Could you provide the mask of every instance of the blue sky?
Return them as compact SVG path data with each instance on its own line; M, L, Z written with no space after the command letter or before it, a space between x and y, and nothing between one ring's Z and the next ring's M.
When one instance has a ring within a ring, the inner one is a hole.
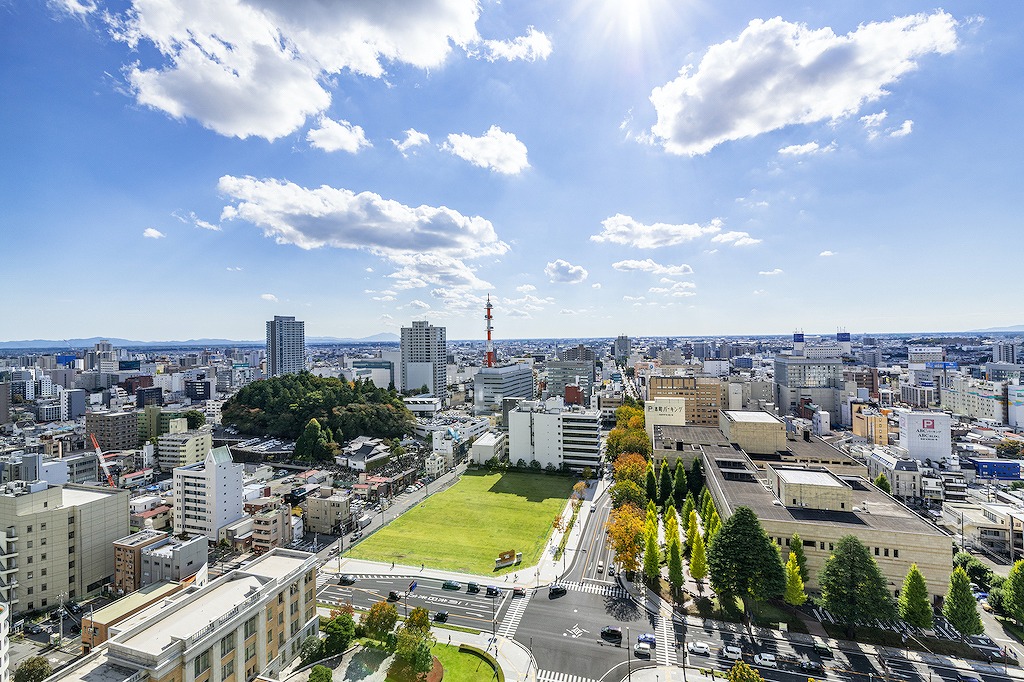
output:
M449 339L482 337L482 299L492 294L497 337L788 333L793 330L868 332L958 330L1024 323L1015 289L1021 189L1024 10L1016 3L719 3L658 0L480 3L452 0L376 2L141 0L0 3L0 73L6 97L0 109L0 202L6 302L0 339L114 336L147 340L202 337L261 338L264 320L277 313L306 319L308 336L365 336L425 318L449 328Z

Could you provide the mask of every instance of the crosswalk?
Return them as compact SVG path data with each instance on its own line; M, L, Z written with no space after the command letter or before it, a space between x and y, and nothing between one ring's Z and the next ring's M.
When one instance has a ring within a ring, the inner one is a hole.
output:
M561 672L538 669L536 678L537 682L597 682L593 679Z
M655 654L659 664L672 666L676 665L677 660L675 644L675 639L671 616L667 617L662 612L657 618L655 633L657 644L655 648Z
M627 591L618 585L607 585L584 582L571 581L569 582L559 582L558 584L563 585L570 590L605 596L610 596L616 598L625 598L629 596Z
M497 633L503 637L512 638L517 630L519 623L533 593L532 591L528 591L524 597L517 597L513 598L503 620L501 628Z

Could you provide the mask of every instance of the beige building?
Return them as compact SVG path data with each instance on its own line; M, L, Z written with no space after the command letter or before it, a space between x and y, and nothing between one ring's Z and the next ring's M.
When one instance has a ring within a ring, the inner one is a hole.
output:
M114 412L104 411L86 413L86 432L95 436L102 451L119 450L127 450L136 448L139 444L138 435L138 419L135 412Z
M178 467L187 466L204 461L208 453L212 448L212 433L207 427L199 430L163 434L158 440L158 461L161 469L166 472Z
M323 486L317 493L306 498L304 502L304 526L306 531L327 534L335 534L341 529L345 529L348 525L351 514L349 493L338 491L330 487Z
M675 426L686 426L687 399L680 397L659 397L645 401L644 406L644 425L649 438L653 438L655 427L668 425Z
M138 590L142 585L142 548L165 541L169 533L151 530L143 530L116 540L113 544L114 558L114 573L113 588L119 594L126 594Z
M855 403L851 405L852 421L852 431L854 435L864 438L873 445L889 445L889 432L888 411L877 409L861 403Z
M718 427L718 413L725 406L727 394L727 385L717 378L688 376L650 376L648 379L647 394L648 401L658 398L683 398L686 402L685 424Z
M0 600L9 603L14 614L55 607L62 592L70 599L80 599L97 592L114 578L114 555L111 546L114 541L127 535L129 526L129 491L78 485L51 486L44 482L15 481L0 487L0 566Z
M100 680L110 682L243 682L262 676L274 678L297 658L302 640L319 632L315 598L317 558L313 554L276 549L208 584L192 586L107 627L109 639L96 647L91 653L48 678L48 682L63 680Z
M253 526L253 549L258 553L266 552L277 547L284 547L292 542L292 509L290 505L274 497L269 503L265 505L258 511L252 512Z
M736 444L747 453L753 455L771 454L786 449L786 430L784 422L770 413L755 411L728 411L722 410L717 425L728 442Z
M113 626L158 601L185 588L186 584L180 583L165 582L144 587L96 611L83 616L81 627L82 654L87 654L98 645L108 639L109 629Z

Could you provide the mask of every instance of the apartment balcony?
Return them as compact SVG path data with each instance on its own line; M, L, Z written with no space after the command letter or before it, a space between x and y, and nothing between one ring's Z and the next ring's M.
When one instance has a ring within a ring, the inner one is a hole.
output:
M14 559L10 559L5 562L0 562L0 576L5 576L11 573L13 573L19 570L18 562Z
M18 554L17 544L13 542L6 542L0 541L0 559L9 558L17 556Z

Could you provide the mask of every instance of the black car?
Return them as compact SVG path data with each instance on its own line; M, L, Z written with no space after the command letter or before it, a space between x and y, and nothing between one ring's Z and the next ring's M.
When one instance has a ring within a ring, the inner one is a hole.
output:
M348 574L342 574L338 576L338 584L343 585L350 585L354 584L357 580L355 576Z
M442 588L448 590L457 590L461 589L461 585L459 582L452 580L447 580L442 583Z
M492 585L486 586L486 596L501 596L501 590L497 587Z
M30 634L39 634L44 630L38 624L32 623L25 626L25 630Z
M83 609L80 605L74 602L68 602L68 609L74 614L78 614L82 613Z
M433 620L437 622L445 622L448 620L449 612L447 611L438 611L433 615Z
M623 636L621 627L615 626L605 626L601 632L601 638L612 641L620 642Z
M480 585L474 582L468 582L467 585L467 593L479 593L480 589Z
M802 671L810 673L822 674L825 670L825 666L820 662L806 658L799 661L798 666Z
M558 597L567 594L567 588L563 585L557 584L553 584L549 586L549 598Z

